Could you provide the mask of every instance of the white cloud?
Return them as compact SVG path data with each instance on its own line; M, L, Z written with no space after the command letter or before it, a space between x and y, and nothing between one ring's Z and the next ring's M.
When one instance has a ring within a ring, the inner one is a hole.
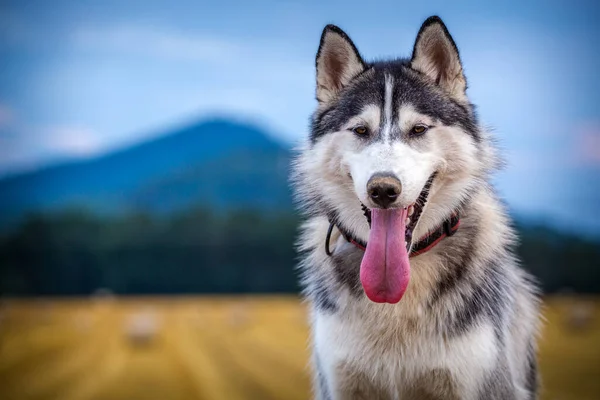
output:
M73 45L88 49L107 51L117 51L138 56L142 55L161 58L209 62L227 62L241 47L237 43L214 36L194 34L187 32L181 32L148 26L129 26L97 27L81 27L74 30L70 37Z
M0 176L8 173L32 169L56 160L60 160L86 157L96 154L104 149L103 139L98 133L87 127L72 125L44 126L27 126L20 123L13 124L8 130L0 131Z
M86 156L94 154L101 149L102 145L101 139L96 132L88 128L79 126L59 126L55 127L46 128L43 135L47 138L44 144L47 151L60 153L70 156Z

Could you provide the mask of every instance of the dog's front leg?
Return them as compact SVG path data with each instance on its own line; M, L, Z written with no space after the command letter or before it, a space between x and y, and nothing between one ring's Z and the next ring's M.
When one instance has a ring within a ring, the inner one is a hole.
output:
M334 387L332 391L332 400L391 400L389 391L373 382L368 376L351 365L342 362L338 364L333 372L334 376Z
M368 379L367 375L360 372L355 368L344 362L340 362L335 364L326 364L321 361L318 355L314 355L313 360L314 371L313 378L313 391L315 400L387 400L391 398L382 388L378 388L376 384Z

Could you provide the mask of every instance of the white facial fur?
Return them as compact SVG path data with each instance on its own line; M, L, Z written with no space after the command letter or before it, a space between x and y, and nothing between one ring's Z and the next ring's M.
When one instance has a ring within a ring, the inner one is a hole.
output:
M396 205L405 207L415 202L422 190L427 180L440 162L440 158L429 152L423 153L400 141L394 141L390 143L380 142L367 146L358 153L346 152L341 161L347 165L352 177L356 194L361 201L370 208L377 207L371 200L367 193L367 183L372 176L378 173L390 173L396 176L402 183L402 190Z
M342 155L343 168L350 171L357 197L368 207L376 207L367 194L367 183L372 176L378 173L389 173L394 175L402 182L402 191L398 200L398 207L405 207L415 202L431 174L445 165L443 158L443 152L426 149L418 149L409 143L411 139L406 137L405 133L410 131L415 124L424 124L432 127L435 123L427 116L417 113L412 106L408 105L401 106L398 114L400 118L396 121L392 120L391 98L392 78L386 79L386 98L384 110L384 125L379 127L380 116L379 107L373 105L367 106L358 118L366 123L373 132L379 131L381 136L380 140L365 147L351 148L346 150ZM391 132L397 127L405 140L392 140ZM351 120L350 127L355 122Z

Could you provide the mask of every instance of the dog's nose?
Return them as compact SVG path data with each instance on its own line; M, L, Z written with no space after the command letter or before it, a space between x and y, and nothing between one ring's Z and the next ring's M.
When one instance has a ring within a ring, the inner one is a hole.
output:
M396 201L402 190L402 186L400 181L397 177L390 173L377 173L370 178L367 184L367 193L373 202L383 208L387 208Z

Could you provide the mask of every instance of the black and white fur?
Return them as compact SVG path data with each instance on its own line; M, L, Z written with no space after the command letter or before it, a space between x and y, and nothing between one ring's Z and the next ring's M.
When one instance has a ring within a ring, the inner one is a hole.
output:
M424 22L417 36L411 59L365 62L348 36L331 24L324 29L316 59L318 107L312 118L312 133L294 163L293 182L301 210L306 216L299 243L303 281L312 312L312 339L315 397L320 400L361 399L537 399L536 338L538 319L538 300L534 285L512 254L515 236L506 213L488 181L498 162L490 136L481 126L466 93L467 85L456 45L439 17L431 17ZM411 278L405 295L398 304L378 304L367 299L358 277L363 252L345 240L335 228L331 240L332 256L325 255L325 240L330 218L357 238L367 241L370 229L360 206L376 207L365 191L368 178L379 172L392 173L403 183L398 205L405 207L415 202L432 172L436 173L429 195L412 237L419 238L437 227L456 210L462 215L460 229L427 253L411 258ZM427 125L427 132L418 136L410 134L417 123ZM358 125L368 127L368 134L359 135L352 130Z

